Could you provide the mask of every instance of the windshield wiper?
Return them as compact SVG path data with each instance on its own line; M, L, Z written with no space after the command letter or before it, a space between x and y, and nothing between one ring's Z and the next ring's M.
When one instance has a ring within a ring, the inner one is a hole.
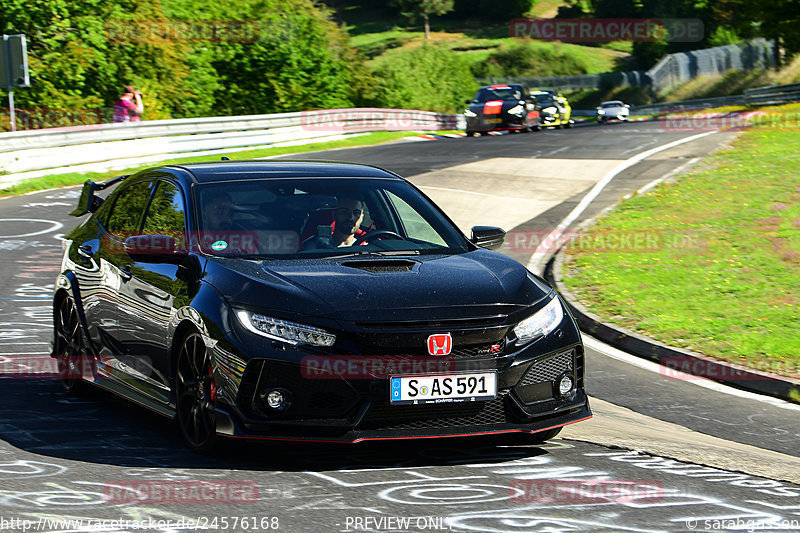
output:
M383 251L360 251L324 256L325 259L334 258L358 257L371 256L389 256L420 255L420 250L385 250Z

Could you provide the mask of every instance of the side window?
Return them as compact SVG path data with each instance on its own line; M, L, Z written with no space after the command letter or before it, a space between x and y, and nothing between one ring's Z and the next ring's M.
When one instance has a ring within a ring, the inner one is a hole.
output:
M178 187L172 183L159 180L157 188L146 214L142 230L142 234L152 234L167 235L174 238L178 247L184 247L185 241L185 212L183 196Z
M409 238L416 239L438 245L447 246L444 240L435 230L424 218L424 217L405 201L390 191L386 191L388 196L397 213L401 219L407 235Z
M143 213L149 199L152 188L152 182L140 182L129 186L121 190L117 195L107 223L107 231L119 239L124 240L128 237L139 234Z

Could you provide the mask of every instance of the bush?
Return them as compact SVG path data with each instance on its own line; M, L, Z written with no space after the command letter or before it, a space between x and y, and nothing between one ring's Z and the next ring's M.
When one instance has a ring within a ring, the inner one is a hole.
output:
M580 60L562 51L559 46L532 42L522 42L509 45L503 45L485 60L472 65L472 73L477 77L539 76L573 75L587 73L586 65Z
M403 108L426 110L441 112L454 112L463 110L465 100L473 95L477 86L464 59L454 52L438 45L424 44L411 50L399 52L388 57L376 67L373 73L377 83L373 104L380 107Z

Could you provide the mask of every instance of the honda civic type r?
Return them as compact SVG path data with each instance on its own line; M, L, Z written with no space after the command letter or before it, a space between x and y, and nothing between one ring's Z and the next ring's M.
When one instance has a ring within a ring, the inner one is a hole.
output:
M190 449L209 451L221 436L249 438L335 442L519 433L538 443L554 437L564 425L591 417L584 385L584 350L578 328L556 291L517 262L493 250L503 244L502 229L476 225L467 239L437 206L409 182L394 173L365 165L306 161L227 161L159 167L100 183L86 182L74 216L91 215L65 236L63 261L54 296L54 355L66 390L76 394L90 382L176 420ZM116 185L105 201L96 193Z

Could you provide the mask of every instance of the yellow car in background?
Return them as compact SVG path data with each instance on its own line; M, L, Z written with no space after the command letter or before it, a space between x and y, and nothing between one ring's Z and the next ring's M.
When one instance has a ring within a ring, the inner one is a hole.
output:
M537 105L540 107L541 121L542 126L552 126L556 128L564 127L569 128L575 123L571 118L571 107L567 98L561 95L556 91L552 89L538 89L531 91L530 95L536 99Z

